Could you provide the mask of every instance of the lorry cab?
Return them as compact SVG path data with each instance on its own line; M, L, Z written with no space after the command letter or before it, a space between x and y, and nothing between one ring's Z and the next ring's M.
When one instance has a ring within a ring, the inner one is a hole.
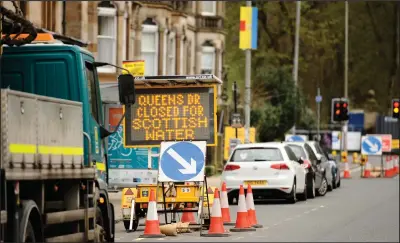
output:
M8 88L14 90L45 96L75 101L82 102L83 111L83 126L84 132L90 136L91 146L91 162L96 164L100 178L105 181L106 162L104 158L104 149L100 133L100 126L103 126L103 119L101 99L97 72L94 64L95 60L92 54L83 48L73 45L68 45L56 42L51 34L38 34L37 40L40 40L40 43L29 44L18 47L12 47L4 46L2 55L0 80L1 88ZM89 151L88 141L85 138L84 151L85 161L88 161Z

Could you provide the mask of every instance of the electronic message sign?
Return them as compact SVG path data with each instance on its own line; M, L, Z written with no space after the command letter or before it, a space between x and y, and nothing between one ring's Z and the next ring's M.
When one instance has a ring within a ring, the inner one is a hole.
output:
M136 103L128 110L126 110L125 125L125 147L149 147L160 146L161 141L207 141L208 146L215 146L216 140L216 90L216 85L210 85L208 86L186 87L144 88L136 90Z

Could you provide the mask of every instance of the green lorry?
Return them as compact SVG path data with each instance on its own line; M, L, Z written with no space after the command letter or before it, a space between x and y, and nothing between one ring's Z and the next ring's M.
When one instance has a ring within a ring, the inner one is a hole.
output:
M115 237L114 208L109 199L105 177L107 165L105 142L106 137L113 133L104 129L104 121L98 76L96 67L107 63L96 63L92 54L83 48L54 41L48 34L35 34L37 42L18 46L3 45L0 67L1 92L0 161L0 242L113 242ZM120 103L129 107L135 101L133 76L127 74L118 76Z

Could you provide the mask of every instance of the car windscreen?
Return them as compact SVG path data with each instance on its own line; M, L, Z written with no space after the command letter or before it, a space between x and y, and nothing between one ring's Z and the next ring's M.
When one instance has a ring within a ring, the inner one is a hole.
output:
M279 149L277 148L265 148L262 147L258 148L241 148L235 149L230 161L231 162L246 162L265 161L282 161L283 157Z
M295 154L297 158L304 157L302 158L308 159L306 154L304 150L301 146L297 145L289 144L288 146L290 147Z

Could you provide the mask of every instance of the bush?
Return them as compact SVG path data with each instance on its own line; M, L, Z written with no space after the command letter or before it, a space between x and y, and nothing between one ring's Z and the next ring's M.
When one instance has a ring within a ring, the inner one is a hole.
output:
M205 173L207 177L214 175L216 172L216 170L214 166L208 165L210 166L206 166L205 169Z

